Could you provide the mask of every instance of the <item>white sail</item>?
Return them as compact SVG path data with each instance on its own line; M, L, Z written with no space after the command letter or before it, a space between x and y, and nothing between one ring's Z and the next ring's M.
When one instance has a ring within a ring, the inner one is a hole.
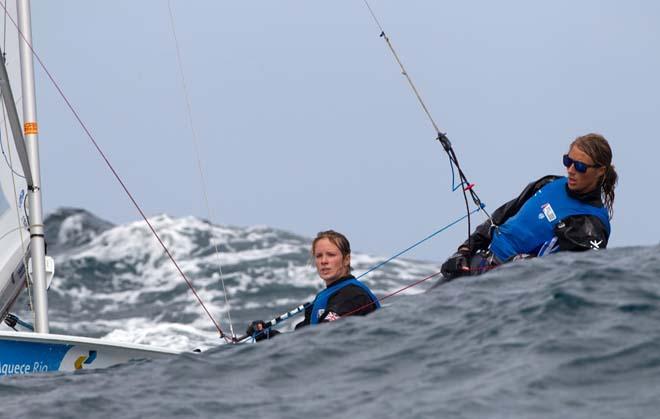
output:
M25 256L28 251L29 239L28 225L24 206L27 194L27 185L24 175L28 170L22 166L10 124L6 106L3 100L0 106L2 110L0 117L0 140L2 152L0 159L0 321L4 317L18 295L24 287L26 275L25 262ZM20 101L20 89L21 85L18 40L18 31L11 21L10 17L15 20L17 15L15 1L0 0L6 9L1 9L0 26L0 47L3 53L8 74L9 82L14 92L14 99Z

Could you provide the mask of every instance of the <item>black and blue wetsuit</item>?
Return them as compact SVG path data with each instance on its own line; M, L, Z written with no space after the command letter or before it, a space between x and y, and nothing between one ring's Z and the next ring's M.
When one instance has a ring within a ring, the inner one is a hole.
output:
M459 248L459 252L471 259L470 274L480 273L491 264L504 263L518 256L537 256L560 251L578 251L606 248L610 234L610 227L608 213L602 201L600 188L584 194L577 194L567 187L565 177L549 175L529 184L518 197L497 208L492 214L492 225L489 219L477 227L472 235Z
M366 315L381 307L377 298L366 285L350 274L336 281L317 294L313 302L305 310L305 319L295 326L295 329L310 325L333 321L348 315ZM277 330L268 328L261 333L257 327L260 323L263 328L267 327L262 319L251 323L246 330L246 335L253 335L256 341L270 339L281 333Z
M353 315L366 315L381 307L376 297L365 284L355 279L352 275L340 279L333 283L325 289L318 293L312 305L305 310L305 316L304 320L296 325L295 329L309 325L336 320L337 318L348 314Z

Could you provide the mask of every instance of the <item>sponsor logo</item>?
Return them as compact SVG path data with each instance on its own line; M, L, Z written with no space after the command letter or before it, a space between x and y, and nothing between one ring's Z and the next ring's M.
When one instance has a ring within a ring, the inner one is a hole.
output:
M602 245L602 240L599 241L593 240L591 242L590 240L591 248L595 250L601 249L600 248L601 243Z
M542 210L544 215L549 222L556 220L556 215L553 209L549 203L547 203L542 206Z
M325 318L325 321L332 322L330 321L335 321L341 318L339 315L331 311L330 311Z
M33 363L0 363L0 375L8 375L27 374L35 372L44 372L48 371L48 366L45 362L43 363L37 361Z

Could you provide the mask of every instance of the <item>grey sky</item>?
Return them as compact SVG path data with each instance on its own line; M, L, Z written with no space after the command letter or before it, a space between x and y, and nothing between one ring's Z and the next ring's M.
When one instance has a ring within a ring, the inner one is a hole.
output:
M197 133L201 144L215 223L237 225L265 224L310 236L330 227L348 234L355 250L390 255L464 214L462 196L452 192L448 160L399 71L362 1L238 1L172 1ZM620 181L616 197L611 246L658 243L660 224L650 221L660 201L656 191L660 98L660 4L652 1L459 2L371 0L372 5L439 124L452 141L467 174L491 210L519 193L527 183L546 174L562 174L561 156L574 136L599 131L610 140ZM147 213L206 216L177 65L166 1L66 1L34 1L32 5L35 47ZM65 206L81 206L115 223L135 220L139 217L39 69L38 92L45 209ZM466 236L466 225L460 224L409 256L440 261Z

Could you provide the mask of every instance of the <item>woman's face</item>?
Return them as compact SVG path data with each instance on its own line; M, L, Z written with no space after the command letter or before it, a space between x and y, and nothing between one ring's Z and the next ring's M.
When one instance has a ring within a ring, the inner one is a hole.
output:
M579 194L585 193L594 190L598 187L606 169L603 167L588 167L585 173L581 173L577 171L574 164L567 168L568 183L568 187L570 190ZM582 162L590 166L594 165L593 159L588 155L577 147L573 146L569 151L568 155L572 160Z
M319 275L328 286L342 277L348 275L350 264L350 255L343 256L339 248L327 238L322 238L316 242L314 249L314 256L316 268Z

